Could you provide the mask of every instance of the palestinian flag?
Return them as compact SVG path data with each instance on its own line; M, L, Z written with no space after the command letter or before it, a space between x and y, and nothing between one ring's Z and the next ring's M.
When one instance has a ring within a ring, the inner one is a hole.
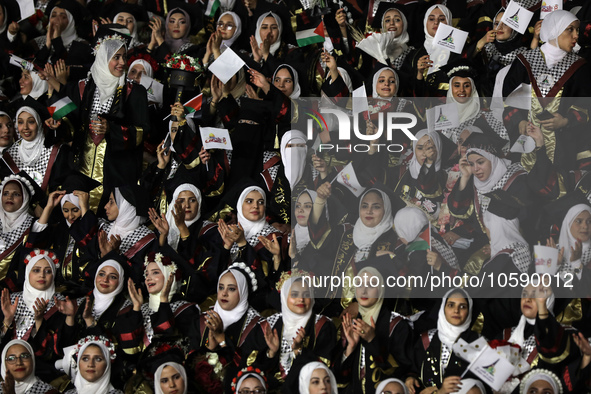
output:
M53 103L51 106L48 107L49 115L55 120L60 120L71 112L78 108L67 96Z
M318 43L322 43L325 41L324 32L324 23L322 20L319 25L315 28L307 29L296 32L296 39L299 47L303 47L309 45Z
M205 11L205 15L211 18L213 18L220 7L221 3L220 4L220 0L209 0Z
M429 224L426 230L419 234L415 241L410 243L409 244L406 249L407 252L418 250L431 250L431 235L430 233L431 229Z
M184 107L187 114L191 114L190 117L195 117L200 112L202 105L202 94L200 94L185 103L184 102Z

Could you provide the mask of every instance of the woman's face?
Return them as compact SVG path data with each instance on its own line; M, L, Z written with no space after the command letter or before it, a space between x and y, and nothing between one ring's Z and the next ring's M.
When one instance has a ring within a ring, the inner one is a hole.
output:
M311 306L311 294L308 285L304 286L302 280L297 280L292 284L287 297L287 304L290 311L297 314L305 314L310 310Z
M141 64L136 64L129 70L128 74L128 78L136 82L136 83L140 83L141 77L141 75L145 73L145 69L143 65Z
M491 161L486 158L475 153L469 155L467 159L469 163L473 173L476 178L483 182L488 179L492 171L492 165Z
M247 195L242 205L242 212L244 217L248 220L253 221L257 221L264 218L265 212L265 203L262 195L257 191L250 191Z
M364 274L360 276L362 280L360 286L356 288L356 297L360 306L368 308L376 304L378 300L379 292L379 287L375 286L372 285L379 284L379 277L369 274Z
M402 33L404 28L404 23L399 11L395 10L389 10L384 14L382 33L389 32L395 32L395 37L399 37Z
M0 147L6 147L11 145L13 141L14 135L14 125L10 117L6 116L0 116Z
M184 14L178 12L171 15L167 27L168 32L173 39L179 39L183 38L187 34L188 26L188 22Z
M587 242L591 237L590 233L591 229L591 214L587 211L583 211L578 214L576 218L574 219L570 228L571 235L576 239L581 242Z
M122 46L112 57L109 62L109 70L112 75L116 77L120 77L124 75L126 67L127 55L125 46Z
M5 185L3 190L2 197L2 206L5 212L11 213L16 211L22 207L23 201L23 193L20 185L16 182L10 182Z
M528 389L526 394L556 394L550 383L544 380L538 380L534 382L533 382Z
M307 227L308 221L309 216L313 207L313 202L308 193L302 193L298 198L296 202L295 210L296 220L300 226Z
M163 368L160 379L160 387L163 394L175 394L184 393L185 387L185 383L183 378L180 372L176 370L173 366L167 366Z
M398 394L405 394L405 391L403 387L400 383L396 382L389 382L384 388L383 393Z
M184 220L189 221L195 219L195 218L199 212L199 204L197 199L193 192L189 191L183 191L179 193L177 201L181 203L183 209L185 214Z
M163 289L166 278L165 278L163 273L159 267L156 263L153 262L148 264L146 268L145 275L145 283L149 294L158 294Z
M230 271L220 278L218 285L217 298L218 302L222 309L229 311L234 309L238 304L240 300L240 296L238 286L236 280L234 276Z
M37 137L39 124L38 126L36 119L32 115L26 112L21 112L18 117L17 121L18 129L20 135L24 140L28 142L33 141Z
M226 14L219 19L217 26L217 31L221 36L223 40L228 40L232 38L235 33L236 27L234 20L232 16L228 14Z
M79 362L79 366L81 375L87 382L95 382L103 376L107 367L108 360L106 360L100 348L94 345L88 345L80 357Z
M19 344L15 344L10 347L6 353L6 359L3 361L6 366L6 370L10 372L16 381L19 382L24 380L33 373L33 355L23 346Z
M434 37L440 24L449 24L449 20L448 22L442 10L437 6L429 15L427 22L427 30L430 36Z
M121 25L125 26L129 31L132 34L135 26L135 19L133 15L129 13L125 12L122 12L118 14L117 18L114 22Z
M1 27L4 23L5 17L4 11L4 7L2 6L0 6L0 25Z
M247 391L247 389L249 393L258 390L258 391L263 393L265 392L265 388L257 378L253 377L247 377L237 389L238 393L242 391L242 390Z
M22 95L27 95L31 93L33 86L33 82L32 77L29 70L23 70L21 74L21 78L19 80L19 85L20 89L19 93Z
M577 43L579 35L579 29L580 23L578 20L571 23L560 35L557 39L557 41L559 48L565 51L570 53L573 49Z
M274 86L278 88L284 95L289 97L294 91L294 82L292 76L286 68L282 68L277 72L273 81Z
M44 258L35 263L29 274L29 282L34 289L41 291L45 291L52 285L53 281L53 275L52 270L48 261Z
M446 319L449 323L455 326L461 326L465 322L468 317L469 309L469 305L467 300L459 293L454 293L447 299L444 310Z
M436 160L437 152L433 143L433 142L428 135L424 135L424 136L420 138L417 142L415 149L415 153L418 163L422 166L426 159L428 155L430 155L435 149L435 155L432 160Z
M95 282L95 286L98 291L103 294L108 294L112 293L116 289L119 284L120 279L118 271L114 267L110 266L105 266L101 268L97 274Z
M504 12L500 12L496 17L494 22L493 25L493 29L496 30L496 39L500 41L508 40L511 36L514 30L510 27L501 22L502 17L503 19Z
M57 7L55 7L52 11L51 15L50 16L50 22L51 24L56 26L60 26L60 30L63 32L66 28L68 24L68 17L65 9Z
M119 214L119 210L115 200L114 194L112 192L106 205L105 206L105 210L107 218L110 221L115 221Z
M458 77L454 77L452 81L452 94L456 101L463 104L470 100L472 93L472 84L469 78Z
M64 217L70 224L74 223L77 219L81 217L81 210L75 205L68 201L63 204L62 208L62 212Z
M309 394L322 394L331 393L331 380L329 375L327 371L322 368L318 368L313 371L310 378L309 389Z
M366 194L363 198L360 205L360 213L359 213L362 223L366 226L372 228L378 225L382 221L385 211L384 206L384 202L380 194L373 191Z
M279 36L279 28L275 18L271 16L268 16L263 19L259 32L259 34L262 40L269 39L270 44L274 44L278 40Z
M383 70L380 74L376 83L376 91L378 95L383 98L387 98L394 97L397 88L396 83L396 79L394 73L390 70Z
M527 318L531 319L535 319L537 315L538 309L536 301L535 301L537 290L534 286L529 285L523 289L521 297L521 301L520 305L522 314Z

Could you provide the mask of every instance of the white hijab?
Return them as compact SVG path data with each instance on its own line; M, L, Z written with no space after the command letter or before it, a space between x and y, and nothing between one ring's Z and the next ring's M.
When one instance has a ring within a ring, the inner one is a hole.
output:
M540 48L543 53L548 68L552 68L564 58L568 53L559 47L557 39L571 23L578 20L578 18L568 11L562 10L556 10L548 15L543 21L540 32L540 40L546 42Z
M449 88L447 92L446 104L455 103L458 110L460 124L464 122L477 116L480 110L480 102L479 95L476 88L475 84L472 78L468 78L470 81L472 87L470 99L465 103L461 103L457 101L455 97L453 97L452 89L453 79L457 77L452 77L449 81Z
M289 98L294 99L294 100L299 98L301 94L301 87L299 83L299 76L296 70L291 66L287 64L281 64L275 71L273 75L272 81L274 81L278 71L284 68L287 68L290 72L293 78L293 84L294 88L292 93L290 94Z
M395 230L399 237L405 239L408 243L412 243L419 235L421 231L429 222L424 212L419 207L409 207L411 206L400 209L395 215L394 222Z
M99 102L101 106L105 104L115 94L117 87L125 85L126 76L125 72L121 77L117 77L112 74L109 69L109 63L112 58L120 48L125 47L125 41L112 39L103 42L100 46L95 58L95 60L91 67L91 73L94 81L99 92Z
M79 209L80 209L79 198L75 195L73 193L69 193L65 195L64 196L60 202L63 211L63 207L66 202L69 202L75 206ZM72 224L67 220L65 221L68 227L71 227Z
M248 298L249 294L248 289L247 279L241 271L234 269L227 269L219 276L218 283L226 273L230 273L235 279L237 284L239 295L239 301L236 307L228 311L222 308L217 300L214 306L214 311L218 313L223 323L223 327L224 331L231 325L235 323L241 319L247 311L249 307Z
M296 249L299 251L306 247L310 241L310 237L309 230L307 226L302 226L296 223L294 229L296 240ZM304 189L298 197L305 193L309 195L313 204L317 196L316 192L308 189Z
M11 123L13 122L11 116L7 113L3 111L0 111L0 117L8 117ZM0 156L6 149L10 148L11 145L9 145L5 147L0 147ZM11 137L14 138L14 136Z
M551 371L543 369L535 369L527 374L523 379L520 390L520 394L527 394L531 385L535 382L541 380L549 383L552 388L554 394L562 394L563 390L561 384L559 387L558 378ZM552 374L556 377L554 378L549 374Z
M309 388L312 375L313 372L318 369L322 369L326 371L329 377L330 377L331 389L329 394L338 394L336 379L332 371L322 362L314 361L315 362L310 362L303 366L299 374L299 394L309 394Z
M264 216L257 221L251 221L247 219L243 214L242 209L243 204L248 194L253 191L257 191L261 195L263 200L266 206L266 195L264 191L259 187L255 186L251 186L244 189L244 190L240 195L238 200L236 209L237 209L238 222L242 227L244 231L245 239L248 240L252 236L256 234L264 228L266 224L266 221Z
M281 298L281 309L283 324L283 331L282 338L291 344L296 335L299 328L305 328L313 312L313 307L315 302L314 297L313 287L309 287L311 303L310 308L305 314L298 314L293 312L289 309L287 300L293 284L296 280L304 281L300 275L294 275L286 280L282 286L280 298Z
M181 365L175 362L169 362L164 363L159 366L155 373L154 378L154 394L163 394L163 392L160 385L160 381L163 370L165 367L170 366L172 367L181 375L184 382L184 391L180 394L187 394L188 388L188 383L187 376L185 368Z
M440 340L445 345L451 350L453 345L462 333L471 327L471 317L473 302L472 298L462 289L450 289L444 296L439 310L437 324L437 333ZM456 326L447 321L445 314L445 306L450 296L458 291L467 300L469 307L468 314L465 322L458 326Z
M21 186L23 200L22 205L14 212L6 212L0 204L0 217L2 228L1 227L2 233L8 233L13 231L20 227L30 215L28 214L30 195L30 190L19 179L5 179L2 183L2 187L0 195L3 195L5 185L11 181L17 182Z
M242 384L247 378L253 377L257 379L261 384L262 387L266 389L267 385L264 379L257 373L253 372L249 372L245 374L238 380L236 387L236 392L239 392Z
M282 162L284 166L284 172L292 191L301 179L305 170L306 164L307 146L301 147L287 147L288 144L306 144L306 136L300 130L290 130L284 134L281 140L280 149Z
M570 262L571 248L574 248L577 241L570 231L570 229L576 217L584 211L591 213L591 207L586 204L577 204L569 209L562 223L559 239L559 244L560 248L564 247L563 262ZM585 253L591 246L591 240L582 243L582 252Z
M227 40L223 40L220 47L221 52L225 51L225 49L230 47L239 37L242 31L242 23L240 18L235 12L229 11L225 11L227 12L222 13L218 19L218 23L224 15L230 15L234 22L235 28L234 33L231 38ZM234 7L230 7L230 9L232 8Z
M118 18L122 13L126 13L130 15L133 19L134 26L133 31L130 32L131 39L130 43L130 47L133 47L135 43L139 42L138 37L137 30L138 32L137 22L136 18L131 13L125 12L121 12L117 14L116 14L113 20L113 23L117 23L116 21ZM122 24L126 27L127 27L127 23ZM131 65L129 68L131 69Z
M78 354L77 365L77 372L74 381L74 385L78 393L91 394L105 394L114 389L110 382L111 374L111 362L109 350L101 341L89 341L82 346ZM99 347L107 364L103 374L96 382L89 382L84 378L80 372L80 361L84 352L90 345L93 345Z
M120 264L120 263L115 260L111 259L102 263L98 268L95 275L93 294L94 297L93 310L96 316L100 317L108 308L112 303L115 298L123 289L125 282L125 278L123 269ZM96 286L96 281L100 270L107 266L114 268L117 272L119 276L118 284L114 291L105 295L99 291Z
M165 265L161 262L153 261L159 268L164 277L164 283L163 287L161 291L155 294L149 294L149 307L152 312L158 311L160 304L160 296L162 291L166 285L170 275L176 275L171 271L174 269L178 269L175 263L169 265ZM175 276L172 283L168 299L170 301L178 290L179 285ZM147 264L144 269L147 270Z
M29 343L23 340L19 339L14 339L7 343L2 352L1 358L2 356L1 375L3 380L6 380L6 357L10 348L15 345L21 345L31 354L32 372L22 381L15 381L15 394L25 394L27 390L33 386L39 379L35 375L35 355L34 351Z
M34 165L41 156L44 147L45 137L43 128L43 124L39 115L32 107L24 106L17 111L16 117L17 121L21 113L25 112L33 116L37 124L37 132L35 139L31 141L27 141L21 138L18 149L19 157L25 166L29 166Z
M31 92L27 95L22 95L22 98L25 99L29 96L36 100L42 95L48 91L48 86L49 86L47 81L41 79L36 71L29 71L32 81L32 87Z
M66 9L62 8L67 15L68 23L66 27L62 32L60 36L62 40L64 46L67 46L73 42L78 36L76 30L76 22L72 14ZM52 14L55 8L60 8L62 7L54 7L52 10Z
M263 40L260 35L260 30L264 19L269 16L272 16L275 20L278 26L278 36L276 42L270 45L270 54L274 55L279 48L281 44L282 28L282 22L280 17L276 14L272 12L268 12L263 14L258 18L256 26L256 32L255 37L258 45L262 44Z
M359 249L369 247L383 234L392 228L394 221L392 214L392 208L390 199L387 194L380 190L375 188L373 188L366 191L362 196L359 203L359 210L360 212L362 201L366 195L371 192L377 192L383 200L384 215L379 224L374 227L369 227L364 224L360 218L358 218L354 226L353 233L353 239L355 246Z
M186 191L192 192L196 197L198 204L198 212L195 218L185 221L186 226L189 227L194 223L199 220L201 213L202 195L198 188L189 183L184 183L177 187L174 192L171 202L168 206L166 217L169 224L169 232L167 238L168 244L175 250L177 250L180 238L180 231L175 222L173 214L175 201L179 198L180 193Z
M145 71L145 73L148 77L153 78L153 69L151 65L146 61L142 59L138 59L136 60L130 64L129 69L130 70L136 65L142 65Z
M366 267L361 269L356 276L360 277L361 281L365 281L364 273L367 273L367 285L371 284L370 278L373 276L377 277L379 279L378 290L378 294L377 299L375 304L370 307L365 307L360 304L358 308L364 322L370 325L372 317L374 321L377 325L377 321L384 299L385 290L383 277L381 274L376 268L372 267ZM357 292L361 288L356 288L356 297L361 297Z
M466 153L467 158L472 153L477 154L491 161L491 173L485 181L482 181L474 177L474 185L479 192L484 194L490 192L493 188L506 172L511 162L508 160L500 158L482 149L476 148L469 148Z
M118 215L114 222L113 222L108 234L109 238L112 236L119 235L123 239L137 229L141 225L143 218L137 214L135 205L134 206L125 199L119 190L119 188L115 188L113 195L119 211Z
M393 378L389 378L380 382L376 389L375 394L382 394L382 393L388 384L393 383L397 383L403 388L404 394L409 394L408 388L406 386L401 380Z
M494 256L502 250L513 243L519 243L528 245L519 230L519 221L517 218L509 220L496 215L487 210L484 214L483 220L485 226L490 230L490 236L491 256Z
M523 348L525 342L525 338L524 333L526 326L526 324L535 325L536 319L534 318L527 318L522 314L519 322L515 329L512 333L508 341L508 342L516 344ZM553 309L555 302L555 295L553 292L546 300L546 306L549 311L553 313Z
M382 72L386 70L389 70L393 72L395 80L396 88L395 92L393 97L396 97L399 90L399 77L396 71L393 69L389 67L383 67L375 73L374 73L373 77L372 86L372 97L374 98L378 98L388 100L388 101L392 99L392 97L381 97L377 91L377 83Z
M445 6L439 4L431 6L426 12L423 20L425 38L424 45L425 48L430 55L433 49L433 42L434 36L430 35L427 29L427 24L429 17L431 13L435 8L439 8L443 13L446 19L447 24L451 26L452 20L452 14L450 10Z
M55 293L55 266L53 261L41 254L31 258L29 262L26 266L25 275L25 280L23 288L23 301L29 310L34 313L35 313L34 307L36 298L41 298L47 301L51 300ZM37 290L29 283L29 275L32 269L35 265L38 262L43 259L47 260L52 271L53 275L50 286L45 290Z
M434 132L430 133L427 128L419 131L416 135L416 140L413 140L413 155L408 165L408 168L413 179L417 179L420 173L422 167L419 163L417 157L416 150L416 146L418 142L423 136L428 135L435 147L437 151L437 156L435 162L435 168L438 172L441 168L441 156L442 146L440 137L438 133Z

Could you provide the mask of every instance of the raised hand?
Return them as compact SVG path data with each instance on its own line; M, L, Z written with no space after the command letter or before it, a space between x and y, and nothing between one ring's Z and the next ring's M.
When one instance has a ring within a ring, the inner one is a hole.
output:
M173 273L171 273L168 278L163 289L162 290L160 294L160 302L163 303L168 303L169 301L169 297L172 286L173 283L175 278Z
M263 54L261 49L257 42L255 37L251 35L250 40L251 52L253 55L253 60L258 63L262 60Z
M211 154L202 146L201 151L200 149L199 156L200 160L203 164L207 164L210 160L211 158Z
M85 309L84 307L83 315L82 315L87 327L90 327L94 325L95 321L94 317L92 313L93 309L93 303L88 295L87 297L86 295Z
M34 303L33 307L34 313L34 318L36 322L41 321L43 320L48 302L42 298L37 298Z
M276 329L271 330L270 324L266 323L263 330L265 340L269 349L268 352L268 357L273 358L279 349L280 339L278 333Z
M2 385L2 389L3 393L8 394L14 394L16 393L15 388L15 380L10 370L6 369L6 373L5 378L1 385Z
M347 346L345 350L345 356L349 356L354 350L359 342L360 338L359 333L354 330L351 316L349 313L345 313L342 318L342 334L344 335L347 342Z
M302 349L303 345L303 343L306 333L304 328L300 327L296 332L296 336L294 337L292 345L292 349L295 353L296 350Z
M73 316L76 314L77 310L77 304L76 300L71 300L67 295L65 299L66 300L58 300L56 296L54 296L54 301L58 309L58 311L66 316Z
M260 88L264 91L266 95L270 89L270 84L267 80L264 75L257 71L253 69L249 69L248 71L250 75L250 79L251 83Z
M132 300L133 306L133 310L135 311L139 311L141 310L141 306L144 302L143 295L140 289L136 289L136 288L133 281L130 277L128 280L128 290L130 297L131 302Z
M273 254L273 256L279 256L281 253L281 247L278 241L277 242L277 238L276 234L272 234L273 239L269 240L268 238L261 236L258 237L259 240L267 250Z
M8 289L4 288L2 291L0 298L1 304L1 309L3 313L4 317L4 324L7 326L11 326L14 320L14 317L16 313L18 302L20 297L16 297L14 303L11 303L10 297L10 293Z

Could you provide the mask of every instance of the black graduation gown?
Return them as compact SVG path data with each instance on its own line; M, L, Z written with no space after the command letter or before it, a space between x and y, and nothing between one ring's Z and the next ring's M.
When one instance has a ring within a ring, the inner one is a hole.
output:
M343 357L346 347L346 340L342 333L342 348L337 353L334 360L334 369L339 387L344 386L343 393L364 393L369 394L374 393L380 381L393 377L404 379L405 375L412 369L413 361L412 345L414 341L414 335L408 320L382 306L376 322L376 337L370 342L361 339L355 350L343 361ZM361 314L356 317L361 318Z

